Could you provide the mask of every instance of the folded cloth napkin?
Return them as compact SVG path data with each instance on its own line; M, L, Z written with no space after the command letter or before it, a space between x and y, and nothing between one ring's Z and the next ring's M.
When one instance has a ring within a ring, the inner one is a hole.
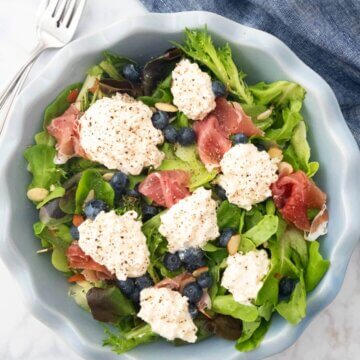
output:
M217 13L243 24L260 29L275 35L287 44L303 61L324 78L328 82L335 92L345 118L359 145L360 143L360 0L270 0L141 0L149 11L158 12L174 12L194 10L203 10Z

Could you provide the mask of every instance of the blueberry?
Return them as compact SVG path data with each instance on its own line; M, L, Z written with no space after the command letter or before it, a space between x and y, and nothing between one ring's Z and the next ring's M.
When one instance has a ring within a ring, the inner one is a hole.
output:
M188 297L190 303L197 303L201 298L203 293L202 288L195 282L194 282L187 284L184 288L181 295Z
M71 237L72 235L73 240L79 240L79 232L78 227L77 227L74 225L72 225L70 229Z
M114 190L116 195L120 195L124 194L129 183L129 180L127 175L120 171L115 173L110 181L110 185L112 186Z
M206 265L206 259L204 254L202 250L198 248L187 248L187 249L179 251L179 255L180 259L184 264L184 266L186 270L191 272L201 267Z
M126 195L128 195L129 196L137 199L141 197L141 195L139 191L135 189L130 189L126 191Z
M153 126L157 129L163 129L169 125L169 116L167 112L158 110L153 114L151 119L152 121Z
M223 201L227 199L226 192L220 185L215 185L214 188L215 192L220 199L221 200Z
M224 228L221 232L218 242L219 242L219 246L224 247L226 247L231 237L236 233L234 229L232 228Z
M199 311L196 305L191 303L188 306L188 310L192 319L196 318L199 314Z
M138 303L140 302L140 292L141 290L139 288L135 287L133 292L131 293L129 297L133 302Z
M234 144L244 144L248 143L248 139L249 140L247 136L246 135L242 133L239 133L232 136L233 145Z
M216 97L221 96L225 96L226 94L226 89L225 85L221 82L217 80L216 80L212 82L212 90L214 94Z
M151 277L147 274L144 275L135 279L135 287L139 289L140 290L142 290L146 288L150 287L154 285L154 283Z
M177 253L174 254L168 253L164 256L164 264L166 268L170 271L174 271L179 269L182 266L181 261Z
M139 67L133 64L126 64L123 68L122 73L123 71L123 76L128 80L134 82L140 82L141 78L141 71Z
M102 211L106 211L108 210L108 206L107 205L104 201L100 200L91 200L85 204L84 211L85 214L87 218L94 220L98 214Z
M213 282L213 280L211 275L209 272L205 272L201 274L200 274L197 280L198 285L202 288L210 288Z
M290 296L294 289L298 281L297 279L293 279L285 277L281 279L279 285L279 297L282 298L287 298Z
M166 141L173 144L174 143L176 143L178 135L177 129L173 126L171 125L167 125L163 130L163 134L165 138Z
M142 218L143 222L144 222L150 219L156 215L157 215L159 211L157 207L150 205L144 205L142 208Z
M183 127L178 130L177 142L178 141L180 145L184 146L188 146L194 144L196 140L196 136L195 132L192 128L188 127Z
M122 293L128 297L130 297L134 291L135 290L135 286L134 281L132 278L128 278L125 280L119 280L118 283L119 288L122 292Z
M226 192L220 185L215 185L214 188L216 194L220 199L221 200L223 201L227 199Z

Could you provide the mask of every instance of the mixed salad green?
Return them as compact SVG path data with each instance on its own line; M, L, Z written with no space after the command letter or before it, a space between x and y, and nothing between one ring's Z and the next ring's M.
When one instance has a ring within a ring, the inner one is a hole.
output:
M186 29L184 42L144 64L141 70L133 60L107 51L103 53L103 60L89 70L83 83L74 83L63 90L45 110L42 131L35 135L35 143L23 152L33 179L28 187L28 195L39 212L39 221L33 225L34 234L40 239L42 248L39 253L50 253L52 265L71 282L69 293L80 307L92 314L94 319L113 325L106 328L104 344L117 353L123 353L139 345L156 341L159 337L148 324L137 317L139 305L135 298L126 294L114 277L98 276L102 268L96 267L84 253L76 259L84 266L74 268L69 260L69 249L79 238L77 228L86 216L85 207L90 200L97 199L120 215L130 210L136 210L143 222L142 230L145 235L150 255L148 274L151 286L167 278L173 278L187 271L183 264L174 270L163 261L168 253L166 238L159 232L160 216L167 210L138 193L138 186L153 169L146 169L139 175L126 175L125 189L119 190L112 177L117 171L82 157L73 157L63 164L56 164L54 160L57 154L56 141L46 130L52 120L62 115L72 105L83 113L98 100L116 93L126 93L151 107L159 103L174 104L171 91L172 71L179 60L185 57L196 63L216 81L224 85L227 99L241 104L244 111L264 134L250 137L246 140L265 150L275 146L282 151L284 161L295 171L303 171L309 179L317 172L319 164L310 160L310 148L306 138L307 128L301 112L305 91L300 85L286 81L248 85L244 74L233 60L230 46L216 47L206 29L194 30ZM306 294L314 289L327 271L329 264L320 254L318 241L306 241L303 232L284 219L271 197L247 211L229 202L216 184L217 170L208 171L200 159L196 146L165 141L161 149L166 155L158 170L184 170L191 173L189 188L190 192L202 186L213 191L213 198L218 202L217 215L220 238L207 243L202 250L206 262L205 269L210 275L208 294L212 305L199 311L195 309L194 322L198 330L197 341L216 335L236 341L235 346L238 351L250 351L259 346L269 327L273 314L278 314L292 324L298 324L306 315ZM240 304L220 283L229 253L226 244L230 235L239 234L238 252L245 253L257 249L264 249L270 258L271 267L256 298L251 305ZM192 123L181 111L170 112L175 131L190 127ZM318 214L318 209L308 209L307 215L310 221ZM173 345L183 345L183 341L175 340ZM84 275L83 269L94 270Z

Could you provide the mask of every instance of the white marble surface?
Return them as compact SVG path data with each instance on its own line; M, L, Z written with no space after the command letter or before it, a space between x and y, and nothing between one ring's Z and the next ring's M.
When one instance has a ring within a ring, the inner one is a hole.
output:
M360 282L360 246L354 253L349 266L345 281L340 293L336 299L308 328L296 344L281 354L274 356L271 360L284 360L288 359L297 360L308 359L325 360L353 360L360 359ZM22 303L22 296L18 287L12 279L11 274L0 261L0 282L1 286L0 315L0 360L81 360L59 337L32 316ZM15 71L34 44L35 38L34 22L39 0L0 0L0 89ZM145 11L136 0L89 0L77 36L84 35L117 20L121 17ZM31 76L32 78L53 55L53 51L42 55L34 67Z

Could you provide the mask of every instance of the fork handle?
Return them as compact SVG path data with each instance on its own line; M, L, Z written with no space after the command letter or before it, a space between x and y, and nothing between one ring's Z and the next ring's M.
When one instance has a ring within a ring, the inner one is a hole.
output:
M26 61L18 71L3 91L0 96L0 110L1 110L12 91L24 72L28 67L40 54L46 47L43 43L39 42L37 45L31 53Z

